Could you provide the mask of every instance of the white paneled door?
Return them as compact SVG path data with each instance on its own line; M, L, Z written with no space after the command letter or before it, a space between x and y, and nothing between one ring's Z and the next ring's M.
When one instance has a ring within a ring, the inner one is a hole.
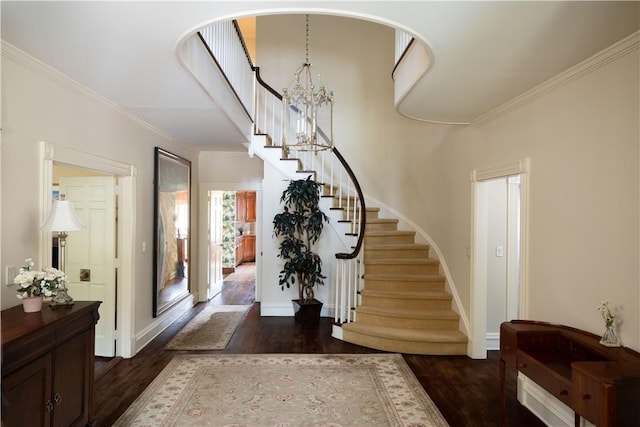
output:
M222 211L223 191L209 191L209 222L208 226L209 230L209 240L208 244L209 252L208 299L211 299L221 291L223 281L222 266Z
M107 176L98 177L62 177L59 181L60 194L65 194L67 200L71 201L79 217L86 227L84 230L68 232L66 256L66 273L69 279L69 294L76 300L102 301L99 311L100 318L96 326L95 339L95 355L109 357L115 356L116 281L116 216L115 177Z

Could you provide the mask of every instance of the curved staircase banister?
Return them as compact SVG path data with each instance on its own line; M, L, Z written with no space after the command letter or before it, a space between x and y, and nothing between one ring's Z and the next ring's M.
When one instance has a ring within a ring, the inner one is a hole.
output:
M353 183L360 205L360 213L358 238L354 249L350 253L340 252L335 254L336 259L349 260L355 259L359 254L362 248L364 240L364 232L366 224L366 207L362 190L360 185L353 171L340 151L335 147L331 150L342 166ZM282 95L263 80L260 74L260 67L255 66L254 69L256 82L277 99L282 101ZM319 128L317 134L328 141L327 135Z
M338 253L335 255L337 259L353 259L358 256L362 247L364 240L364 235L366 223L366 208L365 201L360 184L351 168L337 148L335 146L332 151L338 159L348 174L354 185L361 205L361 211L359 228L358 239L354 250L350 253Z
M282 99L282 95L273 88L267 83L263 80L260 74L260 67L254 66L253 68L255 73L255 77L257 82L270 93L281 101Z

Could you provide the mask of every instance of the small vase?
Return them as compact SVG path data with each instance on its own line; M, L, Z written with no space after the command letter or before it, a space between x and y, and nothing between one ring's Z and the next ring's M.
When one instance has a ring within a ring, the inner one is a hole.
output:
M600 345L601 344L608 347L617 347L621 346L616 335L614 331L614 327L612 324L611 326L607 326L607 327L600 341Z
M30 313L37 312L41 311L43 302L43 296L36 296L34 297L26 297L22 298L23 309L25 313Z

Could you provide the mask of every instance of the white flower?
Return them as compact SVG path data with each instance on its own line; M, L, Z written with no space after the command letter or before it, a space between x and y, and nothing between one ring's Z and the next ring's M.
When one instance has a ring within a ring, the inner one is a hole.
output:
M17 292L19 293L18 298L38 296L43 296L50 297L56 295L58 288L64 288L67 280L64 272L49 266L41 271L33 271L33 262L31 258L25 259L25 265L20 269L20 273L14 278L14 283L19 285Z

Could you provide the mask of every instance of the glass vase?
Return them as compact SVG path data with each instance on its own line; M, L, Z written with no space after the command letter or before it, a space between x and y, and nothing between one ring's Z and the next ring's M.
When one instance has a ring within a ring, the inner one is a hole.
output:
M614 325L610 325L612 326L607 326L605 331L600 341L600 344L610 347L618 347L621 345L620 344L614 330Z

